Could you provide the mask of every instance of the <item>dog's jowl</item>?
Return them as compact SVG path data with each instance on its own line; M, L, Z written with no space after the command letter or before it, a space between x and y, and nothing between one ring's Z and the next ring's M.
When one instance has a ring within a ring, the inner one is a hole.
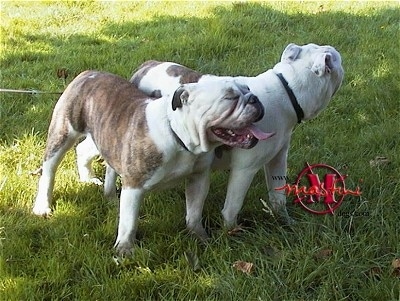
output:
M95 148L105 160L111 173L121 175L122 180L118 232L115 246L120 254L126 254L131 252L138 224L139 207L145 193L151 189L170 187L183 178L187 178L186 191L186 220L188 229L202 239L207 236L201 222L203 204L209 188L209 171L213 156L213 150L224 143L234 147L251 148L261 139L268 139L274 133L264 133L253 124L264 116L264 107L245 85L237 84L232 80L217 80L204 83L193 83L180 86L171 95L156 99L147 96L128 81L112 74L94 71L85 71L76 77L69 85L55 106L49 128L41 175L33 211L37 215L46 216L51 214L52 196L55 174L58 166L65 154L82 136L94 142Z

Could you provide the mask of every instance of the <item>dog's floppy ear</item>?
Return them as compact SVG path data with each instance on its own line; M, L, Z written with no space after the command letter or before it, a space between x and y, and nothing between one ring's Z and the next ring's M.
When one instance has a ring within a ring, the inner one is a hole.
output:
M313 66L311 67L311 71L315 73L318 76L322 76L326 73L330 73L334 66L333 67L332 55L329 53L322 53L317 56L317 57L314 62Z
M189 95L188 91L182 86L178 88L174 93L172 101L172 108L174 111L178 108L181 108L183 104L183 103L187 102Z
M295 60L299 54L302 48L299 46L293 43L288 44L282 54L281 58L281 62L285 63L289 63Z

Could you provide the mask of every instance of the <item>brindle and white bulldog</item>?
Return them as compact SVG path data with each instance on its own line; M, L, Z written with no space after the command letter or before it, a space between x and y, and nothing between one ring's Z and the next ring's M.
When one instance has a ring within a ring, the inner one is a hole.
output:
M224 144L246 148L252 147L259 140L252 135L255 130L260 139L266 139L273 135L257 130L253 124L264 116L264 108L257 98L244 86L236 84L231 80L216 80L206 84L198 83L181 85L172 95L155 100L146 95L129 82L115 75L94 71L85 71L76 77L68 86L56 104L50 124L41 175L33 211L37 215L46 216L51 214L51 204L55 173L59 164L67 151L82 137L90 137L109 166L122 177L122 186L118 232L115 246L120 254L130 253L135 238L138 221L139 206L145 192L158 188L169 187L184 177L188 179L186 189L187 214L186 219L188 229L201 237L206 237L206 233L201 223L202 210L209 186L209 172L215 147Z
M314 44L301 45L289 44L282 53L280 62L271 69L254 77L234 77L234 81L247 85L250 89L258 97L265 107L265 116L256 124L260 129L277 133L274 137L266 141L262 141L250 150L234 148L229 151L223 151L222 157L216 156L213 163L213 168L224 169L230 169L230 176L225 203L222 213L226 227L234 227L237 221L238 214L243 204L245 196L254 176L258 170L264 167L266 181L269 191L269 200L275 213L279 219L288 224L294 222L287 213L286 204L286 197L283 191L276 191L275 188L281 187L286 184L287 167L287 158L292 132L297 123L309 120L317 116L327 106L334 94L338 91L344 75L340 53L330 46L321 46ZM149 61L141 65L130 81L146 94L156 96L171 94L175 88L183 83L194 82L205 82L215 80L216 76L212 75L204 75L179 64L168 62ZM98 153L92 141L87 139L77 148L79 173L82 181L100 182L94 176L90 166L93 159ZM106 186L106 191L114 191L115 187ZM106 174L106 185L108 177L113 183L115 179Z

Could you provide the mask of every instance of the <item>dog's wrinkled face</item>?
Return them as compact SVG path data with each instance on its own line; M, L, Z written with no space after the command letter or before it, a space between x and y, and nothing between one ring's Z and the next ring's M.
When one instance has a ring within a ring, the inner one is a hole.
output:
M195 145L201 147L202 151L208 151L212 145L224 144L235 147L246 148L251 148L260 140L266 139L274 135L270 133L265 133L258 129L253 123L260 120L264 114L264 108L256 96L251 93L247 86L242 86L235 84L234 80L218 79L206 83L186 84L176 90L172 102L172 109L179 112L186 130L181 132L186 132L190 137L191 142Z
M307 87L309 95L315 95L310 100L303 99L302 105L305 112L304 120L310 120L319 114L328 104L330 100L340 87L344 76L344 71L342 65L342 60L339 52L331 46L321 46L314 44L309 44L301 46L292 43L287 46L281 56L281 62L276 65L285 68L284 66L291 66L285 70L290 70L292 87Z
M338 90L343 79L344 74L341 57L338 51L331 46L321 46L311 43L306 45L300 46L292 43L288 45L282 54L281 58L281 62L300 65L300 64L309 69L319 77L330 76L330 80L334 83L333 88L332 95Z

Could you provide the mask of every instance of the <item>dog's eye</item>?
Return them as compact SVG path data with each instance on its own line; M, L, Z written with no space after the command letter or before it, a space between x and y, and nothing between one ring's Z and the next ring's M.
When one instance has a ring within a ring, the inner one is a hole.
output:
M228 96L227 94L226 99L231 100L239 100L240 96L239 94L231 94L229 95Z

